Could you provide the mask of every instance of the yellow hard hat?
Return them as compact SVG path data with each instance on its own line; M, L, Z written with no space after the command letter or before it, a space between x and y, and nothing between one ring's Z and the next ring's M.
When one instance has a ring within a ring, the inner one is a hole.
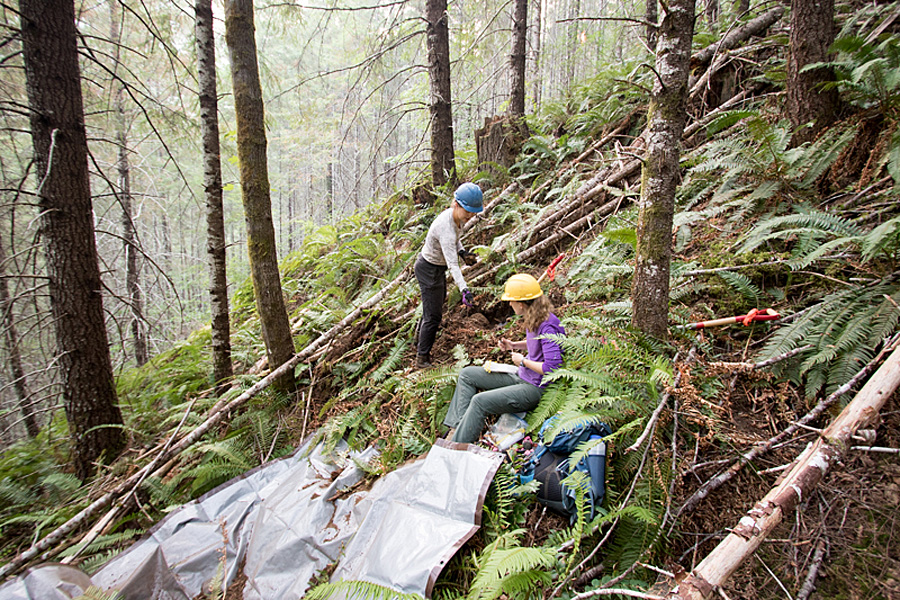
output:
M504 301L526 301L535 299L543 295L540 285L534 277L528 274L515 274L508 279L505 285L505 291L501 299Z

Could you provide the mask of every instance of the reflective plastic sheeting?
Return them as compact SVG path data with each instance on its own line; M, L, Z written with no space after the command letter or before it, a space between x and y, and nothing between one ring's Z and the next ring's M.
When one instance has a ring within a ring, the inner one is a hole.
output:
M471 446L441 442L433 446L424 460L383 477L381 488L391 488L382 493L373 487L371 496L372 506L332 576L331 581L362 580L392 588L400 592L430 596L435 581L446 563L480 526L482 505L489 486L502 461L502 455ZM405 483L392 480L395 474L406 479ZM455 448L469 448L465 452Z
M427 455L380 478L369 490L347 493L365 475L356 464L370 461L378 452L371 448L350 458L345 445L333 455L324 455L322 446L302 447L293 456L259 467L181 507L159 522L143 539L105 565L91 578L71 566L41 565L0 587L0 600L60 600L76 597L92 584L104 590L118 590L125 600L188 600L209 591L215 580L220 590L228 586L242 568L246 579L242 597L246 600L296 599L303 596L316 576L330 565L337 564L331 580L364 580L401 591L429 597L436 579L448 560L480 526L482 505L488 488L502 461L502 455L473 446L439 440Z
M68 600L82 596L87 589L92 585L91 579L84 573L76 568L60 564L48 563L27 570L25 574L0 587L0 599L5 600Z

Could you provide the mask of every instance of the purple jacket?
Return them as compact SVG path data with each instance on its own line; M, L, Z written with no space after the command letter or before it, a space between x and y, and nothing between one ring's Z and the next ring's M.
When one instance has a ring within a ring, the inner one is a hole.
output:
M551 313L548 317L538 328L537 332L526 331L527 359L543 363L543 368L545 375L562 365L563 360L561 347L556 341L549 339L538 339L539 336L550 334L565 334L565 330L556 316ZM538 387L545 388L547 384L542 383L543 376L527 368L523 364L519 369L518 375L521 379Z

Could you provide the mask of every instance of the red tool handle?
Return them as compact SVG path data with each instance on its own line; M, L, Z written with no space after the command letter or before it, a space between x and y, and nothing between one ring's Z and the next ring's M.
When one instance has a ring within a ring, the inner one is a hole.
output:
M744 315L723 318L689 324L685 328L693 330L736 323L741 322L745 327L756 321L763 321L776 320L780 318L780 314L770 308L763 311L756 309L751 310L748 314Z
M554 259L550 264L542 275L537 280L539 283L544 280L545 277L552 281L554 280L555 276L555 270L557 265L562 261L565 256L565 252Z

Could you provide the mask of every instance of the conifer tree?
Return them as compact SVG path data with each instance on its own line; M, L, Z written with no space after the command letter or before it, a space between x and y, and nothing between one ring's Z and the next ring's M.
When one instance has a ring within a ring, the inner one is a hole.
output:
M76 39L74 3L70 0L20 0L22 45L29 104L38 200L40 205L42 239L47 263L50 302L55 328L59 368L67 418L72 439L72 457L76 475L82 479L90 477L99 458L114 458L125 444L120 411L115 390L101 295L102 286L95 240L91 194L89 182L86 133Z
M237 126L237 141L241 187L248 237L248 251L255 298L270 367L274 368L288 361L294 354L292 335L284 301L278 267L276 243L272 214L267 162L267 145L262 94L259 76L252 0L225 0L226 43L229 49ZM292 392L296 385L291 371L280 379L278 386L283 392Z

